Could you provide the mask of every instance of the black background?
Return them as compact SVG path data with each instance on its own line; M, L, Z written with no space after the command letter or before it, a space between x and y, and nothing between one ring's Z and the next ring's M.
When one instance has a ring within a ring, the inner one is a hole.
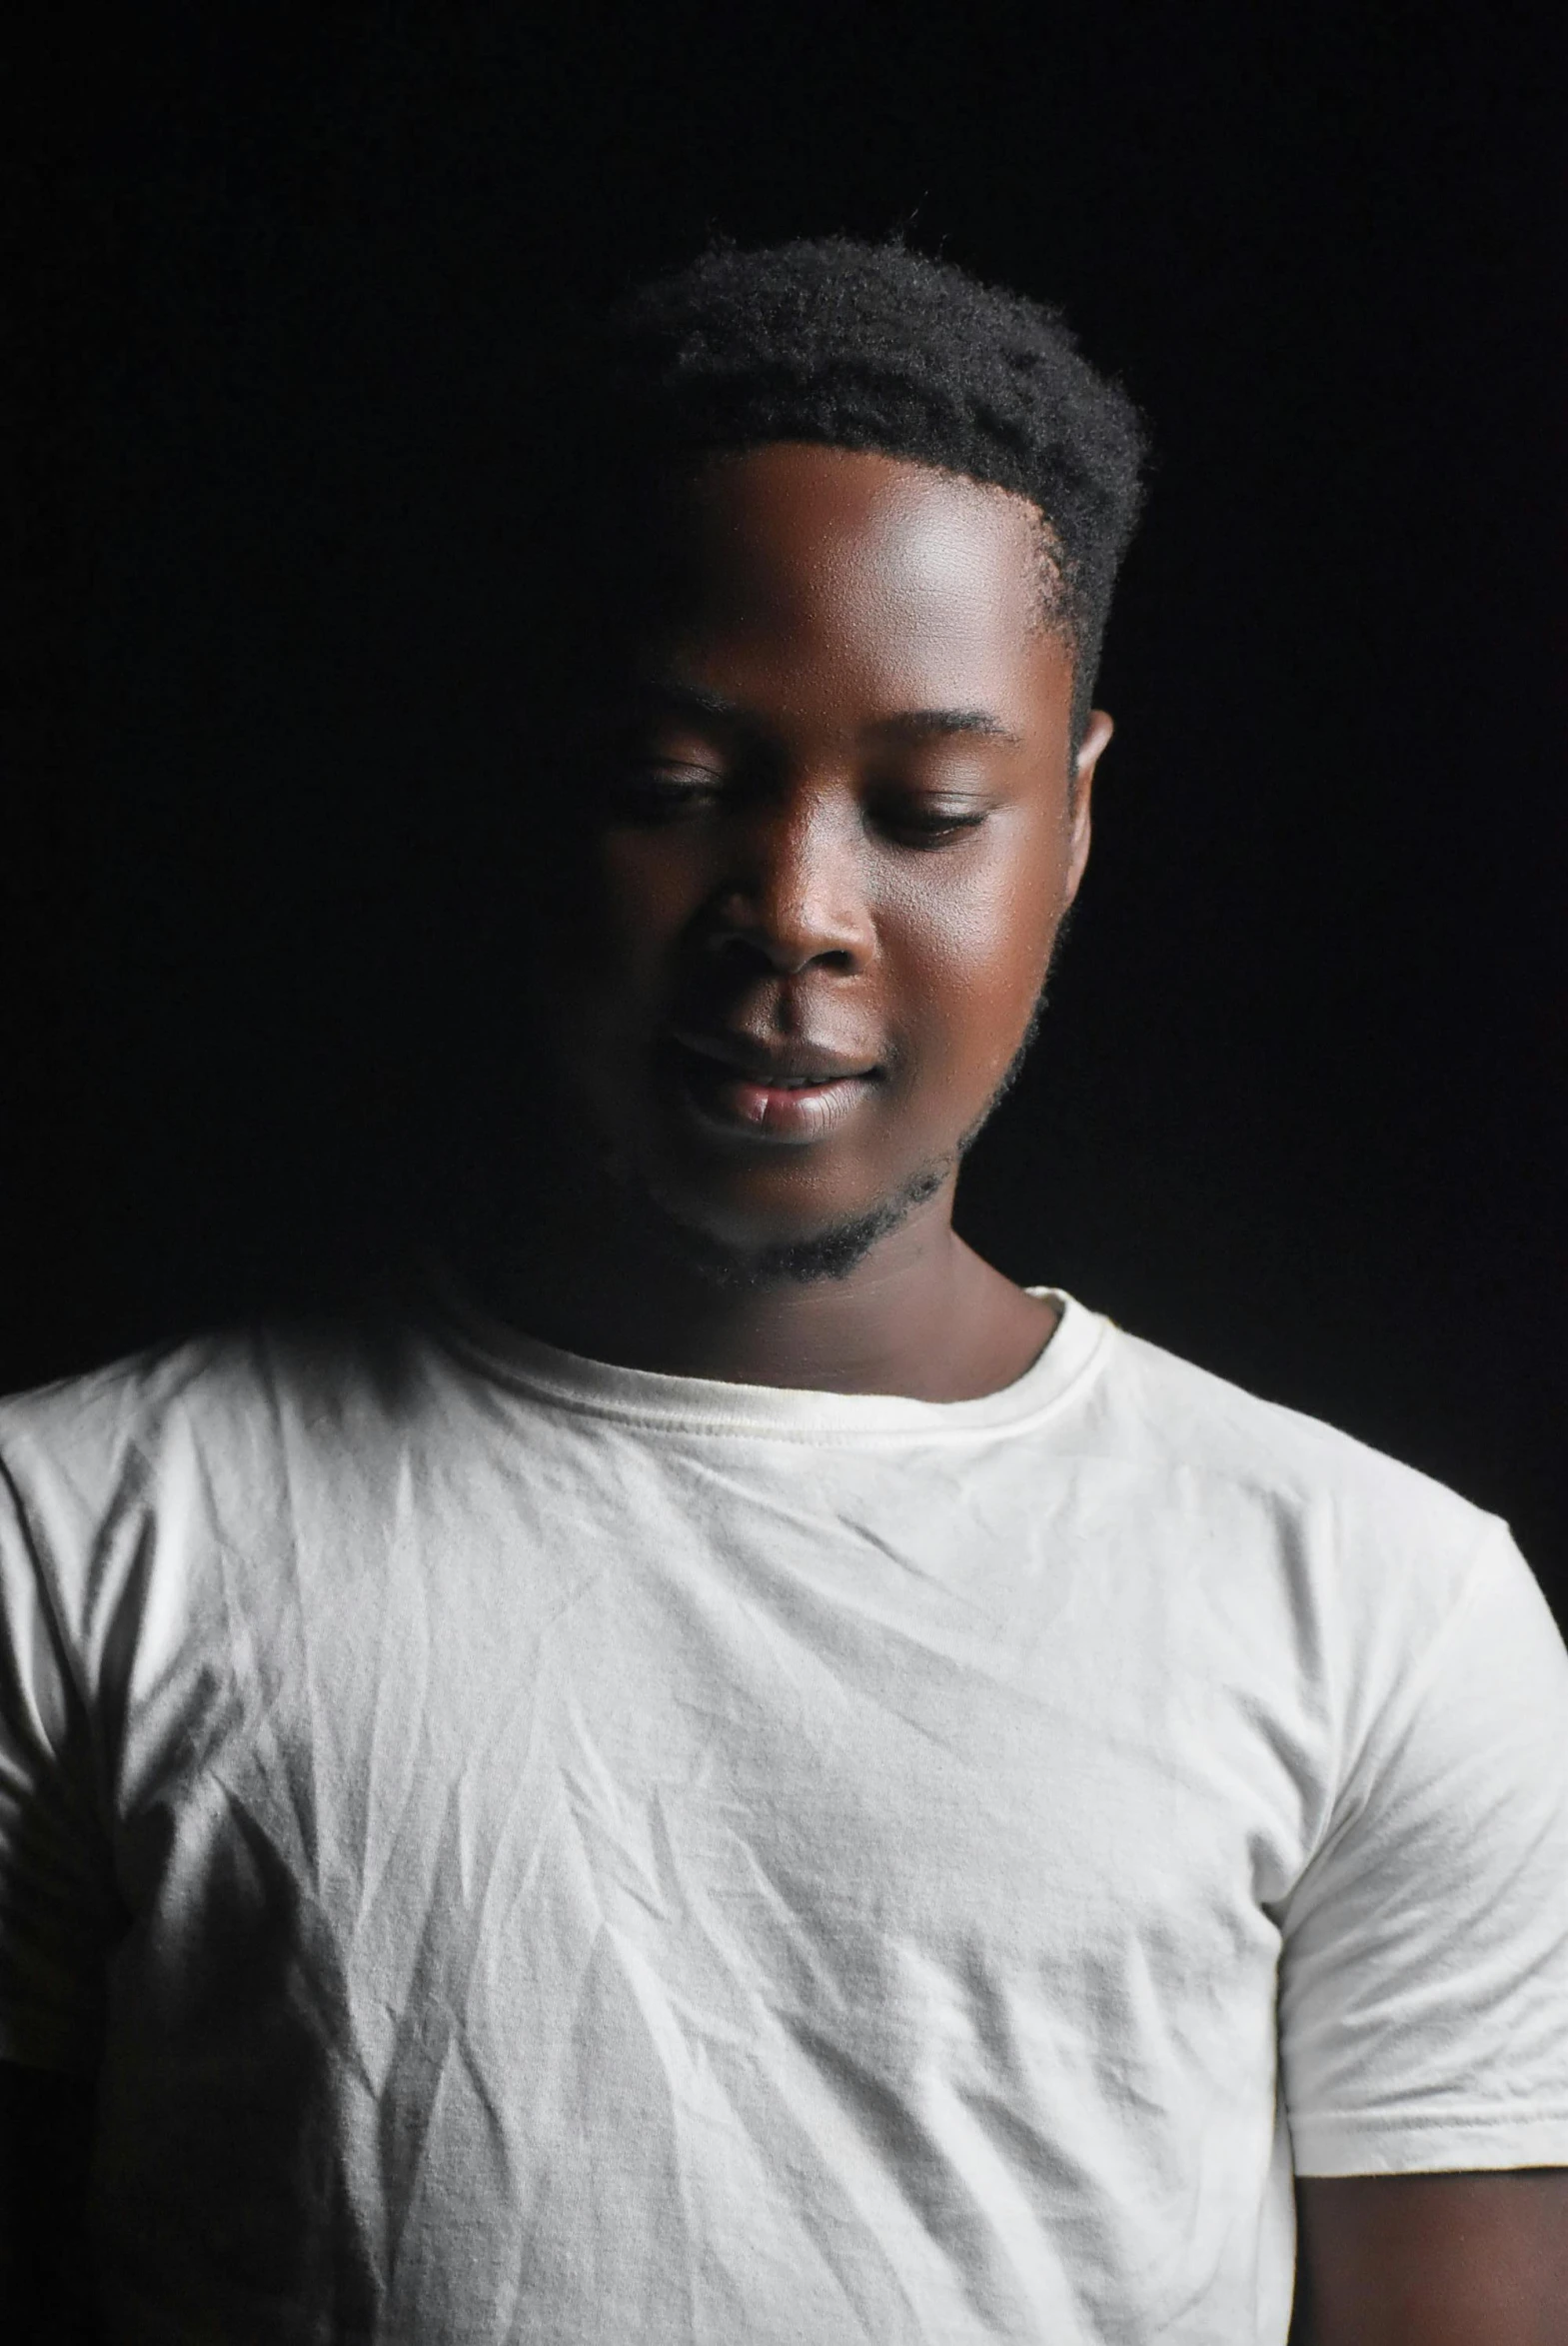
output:
M1558 1605L1568 1593L1568 1478L1564 1472L1564 865L1549 545L1562 498L1548 9L970 6L914 12L859 4L812 10L583 9L341 6L37 11L6 154L11 248L26 281L11 773L6 805L2 1384L25 1385L235 1310L395 1242L416 1220L439 1093L462 1092L469 923L506 906L506 875L452 862L467 806L506 789L528 749L514 690L531 582L515 487L549 442L531 360L563 314L706 237L885 230L1062 305L1096 362L1120 375L1152 420L1159 465L1111 634L1101 695L1119 724L1100 782L1095 860L1037 1057L965 1176L963 1224L1014 1275L1060 1281L1131 1328L1406 1457L1510 1518Z

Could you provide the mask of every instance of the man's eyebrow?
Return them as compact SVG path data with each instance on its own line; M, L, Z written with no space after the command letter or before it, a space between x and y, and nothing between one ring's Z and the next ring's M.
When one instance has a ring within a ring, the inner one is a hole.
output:
M976 707L906 709L873 721L864 731L872 737L916 741L955 736L975 736L1021 747L1023 738L991 711ZM634 687L634 699L683 715L706 720L740 733L758 734L766 730L766 722L754 712L709 687L676 678L642 678Z
M974 735L1003 742L1013 746L1022 746L1022 737L992 712L978 708L934 708L903 711L876 722L869 730L875 734L914 739L955 735Z

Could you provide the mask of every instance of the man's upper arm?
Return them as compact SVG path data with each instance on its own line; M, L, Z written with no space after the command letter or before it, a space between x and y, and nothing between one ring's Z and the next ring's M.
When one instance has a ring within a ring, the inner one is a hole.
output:
M1481 1551L1464 1601L1428 1653L1419 1679L1370 1734L1340 1814L1289 1905L1282 1970L1281 2045L1297 2174L1299 2309L1291 2346L1568 2346L1568 1656L1538 1588L1511 1543L1494 1538Z
M80 1681L56 1588L43 1508L28 1500L7 1462L0 1462L0 2058L36 2075L92 2073L99 2058L105 1955L122 1923L88 1695Z
M1298 2311L1291 2346L1568 2346L1568 2169L1298 2178Z
M85 2225L86 2186L91 2153L94 2097L90 2081L0 2061L0 2304L5 2308L5 2337L16 2345L87 2346L95 2337Z
M1538 1587L1510 1541L1490 1534L1478 1549L1462 1601L1372 1713L1325 1834L1284 1909L1279 2001L1281 2064L1297 2175L1360 2182L1568 2167L1568 1655Z

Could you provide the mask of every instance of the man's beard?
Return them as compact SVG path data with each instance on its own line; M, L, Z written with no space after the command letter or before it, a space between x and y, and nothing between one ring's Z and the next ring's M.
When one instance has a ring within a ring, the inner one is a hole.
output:
M725 1241L686 1219L663 1199L637 1167L625 1164L606 1168L643 1232L668 1256L715 1287L756 1290L783 1284L843 1278L947 1182L1015 1083L1040 1029L1050 976L1055 972L1071 909L1058 925L1044 981L1039 988L1022 1038L984 1108L947 1155L920 1168L892 1194L857 1215L846 1217L805 1237L747 1248Z
M504 1112L462 1151L458 1173L445 1199L437 1244L442 1252L502 1281L517 1276L532 1233L554 1231L553 1250L589 1244L600 1257L633 1262L647 1245L715 1287L737 1290L844 1278L948 1180L1014 1085L1038 1032L1070 917L1058 924L1046 972L1018 1045L982 1111L946 1154L921 1166L891 1194L862 1211L795 1239L746 1247L714 1236L671 1205L641 1166L608 1147L547 1052L529 1064L534 1118L547 1098L546 1120L557 1146L545 1154ZM562 1188L563 1157L574 1160L578 1177ZM493 1104L505 1102L510 1087L498 1081ZM573 1136L573 1147L562 1153L562 1136Z
M680 1215L633 1168L617 1167L615 1176L639 1225L664 1254L715 1287L757 1290L786 1283L802 1283L846 1277L879 1241L898 1228L913 1210L941 1188L957 1157L921 1168L896 1193L857 1215L847 1217L805 1237L745 1248L721 1239Z

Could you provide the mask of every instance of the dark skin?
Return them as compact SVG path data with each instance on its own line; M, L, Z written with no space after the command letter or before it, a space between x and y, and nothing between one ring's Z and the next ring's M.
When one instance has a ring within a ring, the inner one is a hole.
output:
M784 444L707 465L676 513L680 538L657 629L636 630L590 755L602 792L586 887L547 971L559 1050L586 1132L547 1226L508 1278L514 1314L565 1347L660 1370L755 1382L954 1400L993 1391L1021 1374L1049 1338L1054 1314L974 1254L950 1223L960 1143L983 1116L1021 1041L1087 855L1092 774L1112 728L1099 712L1070 756L1072 656L1039 616L1037 516L1021 499L879 456ZM644 1191L741 1268L924 1186L926 1190L844 1276L724 1284L683 1262L639 1224L635 1198ZM609 1175L593 1192L590 1244L572 1244L561 1226L592 1180L596 1151ZM829 1073L791 1104L748 1075Z
M1568 2173L1557 2169L1297 2179L1299 2303L1289 2346L1568 2346Z
M958 1156L1023 1040L1058 929L1084 872L1093 771L1112 729L1097 712L1073 752L1071 652L1042 617L1039 520L1022 500L876 455L784 445L708 462L672 506L670 563L648 610L622 612L603 642L604 725L571 754L593 781L575 883L565 874L542 974L563 1081L552 1203L527 1236L475 1252L492 1303L521 1327L592 1357L719 1379L951 1400L992 1392L1020 1375L1051 1337L1055 1315L974 1255L950 1224ZM1298 2179L1301 2289L1291 2346L1568 2346L1568 2175L1556 2171ZM20 2302L23 2271L40 2274L38 2338L85 2334L48 2326L68 2270L91 2120L87 2090L0 2066L0 2303ZM842 1276L770 1275L771 1249L798 1246L903 1200Z

